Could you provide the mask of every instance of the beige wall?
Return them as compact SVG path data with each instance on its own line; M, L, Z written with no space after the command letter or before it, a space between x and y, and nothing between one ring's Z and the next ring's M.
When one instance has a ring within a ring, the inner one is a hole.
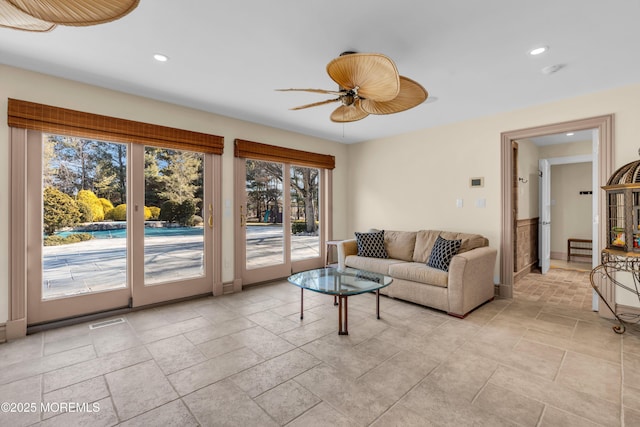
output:
M517 219L529 219L539 217L539 148L532 142L528 140L518 141L518 177L526 180L528 182L522 182L518 181L518 212Z
M1 65L0 66L0 184L0 324L8 319L8 245L9 213L7 208L9 201L9 157L7 117L7 98L13 98L105 115L224 136L225 146L223 157L223 180L222 187L223 199L233 201L233 140L239 138L336 156L336 168L333 173L334 238L347 236L346 214L347 204L346 180L347 160L347 149L345 145L204 112L83 84ZM234 280L233 273L233 217L224 215L222 222L223 254L223 282Z
M592 191L592 163L576 163L572 164L551 165L551 252L567 254L567 238L592 239L592 195L579 195L579 191ZM582 258L578 260L590 262L590 259Z
M425 228L456 230L481 233L490 239L490 245L499 249L501 204L500 195L500 136L502 132L615 113L614 163L616 168L637 158L638 141L637 136L640 132L640 84L624 87L542 105L434 128L425 129L393 137L369 141L349 146L349 166L348 233L373 227L402 230L413 230ZM469 177L484 176L484 188L469 189ZM486 208L476 208L475 200L486 197ZM437 103L429 106L419 107L426 116L432 108L437 108ZM455 198L464 198L464 208L456 208ZM393 120L393 116L374 118L380 120ZM500 270L496 265L496 277Z

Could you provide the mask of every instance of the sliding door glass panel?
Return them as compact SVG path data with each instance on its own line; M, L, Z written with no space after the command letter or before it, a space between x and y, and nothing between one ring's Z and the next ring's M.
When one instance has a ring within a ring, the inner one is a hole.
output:
M290 171L290 195L291 205L290 209L291 227L291 261L320 257L319 206L319 179L320 171L314 168L291 166Z
M144 269L145 285L153 285L201 277L205 275L204 256L204 223L208 218L209 212L204 212L203 202L204 186L204 154L195 152L149 147L145 147L145 192L144 215L145 222L144 233Z
M264 161L246 160L246 210L243 214L246 221L246 270L284 264L283 204L283 164Z
M42 256L43 300L66 297L83 294L126 288L127 284L127 212L126 207L127 187L127 146L123 144L56 135L43 135L42 203L42 221L43 239Z

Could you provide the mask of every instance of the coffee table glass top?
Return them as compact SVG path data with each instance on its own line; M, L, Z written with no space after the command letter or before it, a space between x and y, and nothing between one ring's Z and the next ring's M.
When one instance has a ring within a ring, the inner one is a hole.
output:
M301 288L321 293L332 295L355 295L363 293L375 291L391 284L393 280L392 278L384 275L372 272L350 268L341 269L329 268L321 268L302 272L291 275L288 279L289 282Z

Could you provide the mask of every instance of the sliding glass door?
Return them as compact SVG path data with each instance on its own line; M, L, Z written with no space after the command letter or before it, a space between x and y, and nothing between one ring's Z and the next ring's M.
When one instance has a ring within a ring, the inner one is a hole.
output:
M247 159L238 159L236 177L239 203L238 252L242 284L258 283L288 276L292 272L322 266L323 252L323 240L321 231L323 226L321 199L321 184L323 173L322 169L305 167L263 160Z
M26 176L28 264L28 324L34 324L129 306L138 306L211 292L213 285L213 205L214 167L220 161L210 154L145 146L138 144L103 141L29 131L26 152L27 172Z

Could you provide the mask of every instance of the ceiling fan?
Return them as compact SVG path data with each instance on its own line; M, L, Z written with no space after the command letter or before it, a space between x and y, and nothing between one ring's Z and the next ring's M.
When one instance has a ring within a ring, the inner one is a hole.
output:
M338 102L342 104L334 110L330 117L333 122L351 122L363 119L370 114L390 114L400 112L415 107L427 99L428 93L420 84L406 77L399 75L395 63L385 55L374 53L365 53L345 52L328 63L327 68L328 75L340 86L337 91L318 89L276 89L280 91L300 91L327 94L336 96L336 98L300 106L291 109L298 110Z
M121 18L137 7L139 0L20 0L0 0L0 27L36 32L45 32L50 31L58 25L77 26L89 26L113 21Z

